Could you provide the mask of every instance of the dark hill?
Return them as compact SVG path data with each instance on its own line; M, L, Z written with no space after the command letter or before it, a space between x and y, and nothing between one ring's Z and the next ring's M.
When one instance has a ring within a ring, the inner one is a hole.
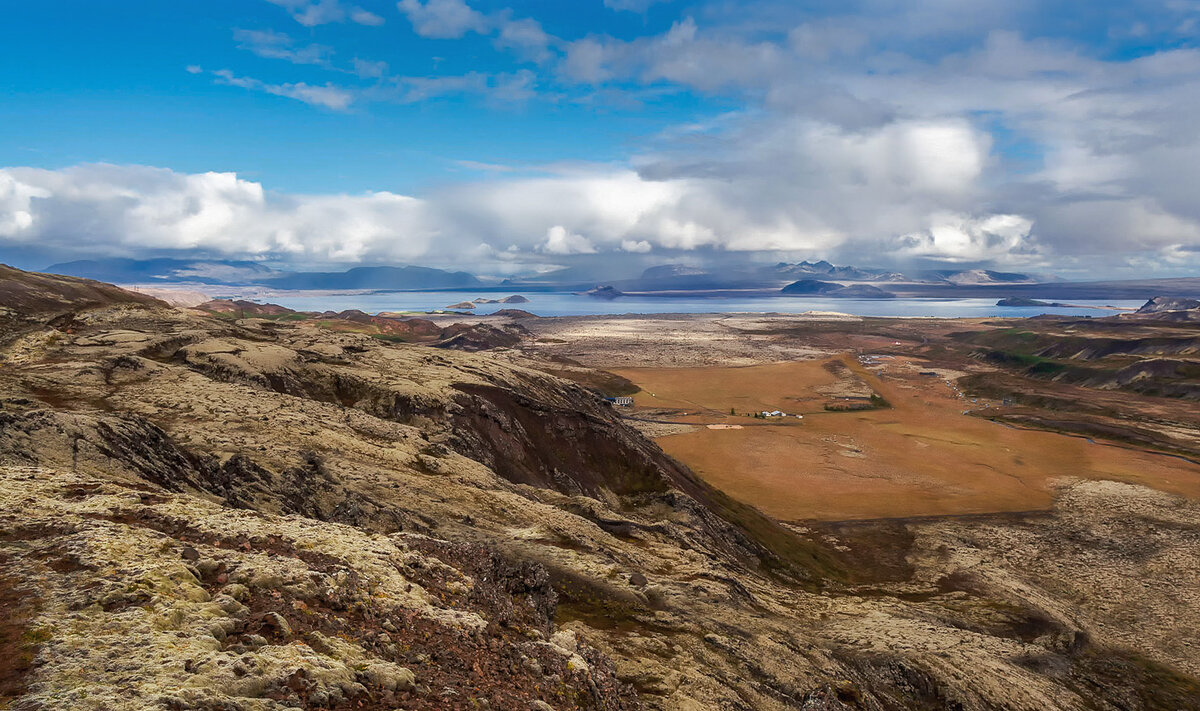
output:
M418 289L474 286L480 283L476 277L466 272L450 272L434 268L410 266L400 267L357 267L344 272L298 272L284 275L266 281L270 286L286 289Z
M826 282L813 279L803 279L783 287L780 292L787 295L801 295L824 296L841 298L878 299L895 298L894 294L874 286L863 284L858 284L846 286L831 282Z
M24 315L68 312L118 304L138 304L146 306L167 307L164 302L149 296L125 290L111 285L88 279L22 271L5 265L0 265L0 305Z

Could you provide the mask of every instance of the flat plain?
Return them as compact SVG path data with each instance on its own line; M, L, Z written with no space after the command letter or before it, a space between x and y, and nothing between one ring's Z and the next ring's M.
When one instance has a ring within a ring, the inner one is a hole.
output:
M1200 466L1194 457L1095 433L1064 431L1019 419L1030 413L1011 397L988 397L962 390L959 378L995 381L1020 375L1024 386L1054 390L1071 387L998 367L945 333L1001 330L982 321L831 321L825 316L808 322L791 319L739 321L738 351L723 342L705 350L709 355L731 353L728 361L701 365L676 349L689 343L687 324L694 323L693 339L730 324L728 317L670 322L678 340L664 339L659 346L631 349L609 344L586 325L588 351L574 354L595 367L605 367L641 388L626 415L669 453L719 489L784 521L831 521L1046 510L1052 504L1058 483L1068 479L1106 480L1144 485L1169 493L1200 499ZM1111 398L1158 413L1147 425L1187 422L1194 403L1108 388L1075 388L1080 410ZM625 318L609 338L639 338L636 321ZM626 367L640 353L650 367ZM782 411L784 417L753 417L763 411ZM662 330L661 324L643 324L646 333ZM1066 414L1055 404L1041 413ZM791 358L771 361L783 352Z

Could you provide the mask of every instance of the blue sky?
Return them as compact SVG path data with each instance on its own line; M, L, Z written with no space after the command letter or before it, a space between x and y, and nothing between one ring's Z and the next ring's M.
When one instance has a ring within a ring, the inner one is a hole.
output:
M480 93L450 93L419 101L358 99L344 111L221 84L211 72L225 70L271 84L304 83L369 92L385 84L379 78L354 76L355 60L386 63L389 76L450 79L473 73L500 75L540 69L536 63L494 47L494 38L470 32L454 40L420 37L393 2L362 2L384 22L376 27L345 21L306 26L292 19L287 9L270 3L241 0L237 2L71 2L18 4L0 29L6 99L0 113L8 129L0 136L0 153L7 163L53 168L87 162L138 163L191 172L233 171L285 191L417 190L437 182L462 179L469 170L460 161L518 166L548 162L622 160L653 134L673 124L702 116L731 103L672 89L653 99L652 105L588 101L592 89L558 83L548 76L532 96L509 100ZM669 27L674 14L661 5L646 13L614 12L599 3L530 2L520 9L540 18L547 30L573 35L597 32L625 38ZM311 65L257 54L255 49L299 53L316 45ZM506 10L502 3L473 3L487 14ZM202 67L200 74L188 74L187 67ZM255 40L268 33L275 41Z
M1200 51L1200 1L1088 3L962 0L803 2L776 0L496 0L279 0L12 3L0 32L0 259L17 262L106 255L247 258L300 266L403 262L461 266L498 275L586 262L639 264L825 258L852 263L987 266L1081 274L1192 274L1200 260L1200 208L1189 185L1200 184Z

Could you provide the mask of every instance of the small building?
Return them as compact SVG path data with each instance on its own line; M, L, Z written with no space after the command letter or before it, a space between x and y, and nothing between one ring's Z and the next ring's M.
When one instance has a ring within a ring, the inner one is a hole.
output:
M634 402L633 397L624 396L622 397L612 397L606 398L606 400L616 406L629 407L633 406Z

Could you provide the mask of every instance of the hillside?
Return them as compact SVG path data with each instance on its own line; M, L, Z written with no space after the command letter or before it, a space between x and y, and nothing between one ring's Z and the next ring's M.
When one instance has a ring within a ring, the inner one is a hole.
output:
M1191 708L1200 700L1199 669L1178 640L1158 641L1167 614L1183 630L1195 629L1200 613L1190 599L1168 600L1140 584L1169 557L1164 586L1182 591L1200 563L1193 540L1200 518L1194 502L1111 482L1066 482L1056 506L1029 518L889 523L879 530L781 524L710 486L644 436L583 382L604 382L604 374L518 350L531 336L484 354L386 342L368 333L334 331L320 320L233 319L135 301L108 287L109 305L73 304L69 324L42 310L23 311L0 351L0 599L1 696L18 709L505 709L751 709L908 710ZM1105 585L1124 585L1135 624L1122 625L1103 605ZM1138 523L1149 521L1158 536L1148 541ZM1079 575L1104 563L1103 578Z
M22 316L66 312L120 304L151 306L166 306L163 302L152 297L127 291L111 285L83 278L26 272L0 264L0 306L9 311L10 315Z

